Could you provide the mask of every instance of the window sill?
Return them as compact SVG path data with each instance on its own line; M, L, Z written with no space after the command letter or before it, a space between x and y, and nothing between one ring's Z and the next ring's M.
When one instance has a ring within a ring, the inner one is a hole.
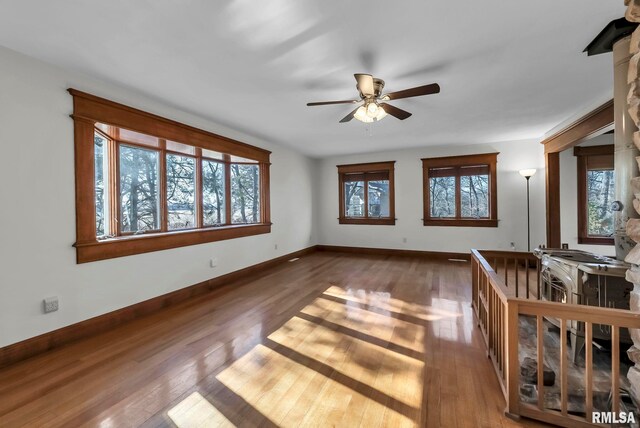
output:
M444 219L438 218L440 219L425 219L423 222L424 226L437 226L460 227L498 227L498 219Z
M343 217L338 219L340 224L349 224L370 225L395 225L396 219L394 218L351 218Z
M158 233L152 233L140 235L133 235L83 243L75 243L78 264L163 250L224 240L269 233L271 232L271 223L262 223L264 224L234 225L201 229L195 229Z
M591 236L589 237L579 237L578 240L578 244L601 245L614 245L614 238L608 237L595 237Z

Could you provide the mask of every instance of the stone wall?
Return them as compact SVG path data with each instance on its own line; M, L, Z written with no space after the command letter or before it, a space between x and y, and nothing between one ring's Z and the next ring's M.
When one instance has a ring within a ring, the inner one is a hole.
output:
M628 82L630 87L627 99L630 116L637 126L640 125L640 26L631 35L630 52L632 56L629 62ZM640 313L640 244L636 245L624 260L633 266L627 271L626 278L635 285L630 297L630 310ZM631 385L632 393L638 402L640 398L640 330L631 330L631 335L634 345L626 352L635 365L629 371L627 375ZM640 0L624 0L627 7L625 16L628 21L635 22L640 22ZM630 219L627 223L627 235L637 243L640 242L640 219ZM631 185L635 198L632 203L634 208L640 215L640 176L632 179ZM633 139L635 145L640 150L640 132L634 132ZM640 157L635 158L640 167Z

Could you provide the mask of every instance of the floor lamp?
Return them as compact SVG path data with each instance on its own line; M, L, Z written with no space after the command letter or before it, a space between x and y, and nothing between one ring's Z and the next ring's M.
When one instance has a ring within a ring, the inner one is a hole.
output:
M526 179L527 193L527 247L528 251L531 251L530 240L530 203L529 182L530 178L536 173L536 169L524 169L519 171L519 174Z

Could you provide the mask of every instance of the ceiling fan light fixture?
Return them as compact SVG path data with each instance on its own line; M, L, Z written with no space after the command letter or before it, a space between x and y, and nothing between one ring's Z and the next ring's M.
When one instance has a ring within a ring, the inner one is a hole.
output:
M372 117L371 113L371 109L369 108L373 103L369 103L366 108L364 105L359 107L353 117L358 120L365 123L370 123L379 121L388 115L381 106L376 105L375 113Z
M375 101L374 101L367 103L366 109L366 113L368 117L372 118L376 118L378 111L379 107Z
M363 106L359 107L354 115L354 118L362 122L366 123L370 123L374 121L374 118L370 117L367 113L368 109Z

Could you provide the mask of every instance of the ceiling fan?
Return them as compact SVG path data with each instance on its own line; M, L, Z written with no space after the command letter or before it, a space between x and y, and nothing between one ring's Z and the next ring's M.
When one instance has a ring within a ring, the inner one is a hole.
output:
M350 100L319 102L307 103L307 106L332 105L335 104L354 104L362 102L362 104L355 109L341 120L340 123L348 122L355 118L363 122L368 123L378 121L385 117L388 114L402 120L406 119L411 116L411 113L384 102L394 100L439 93L440 89L439 85L435 83L381 95L384 87L385 83L382 79L375 78L369 74L353 74L357 82L356 88L359 90L360 100Z

